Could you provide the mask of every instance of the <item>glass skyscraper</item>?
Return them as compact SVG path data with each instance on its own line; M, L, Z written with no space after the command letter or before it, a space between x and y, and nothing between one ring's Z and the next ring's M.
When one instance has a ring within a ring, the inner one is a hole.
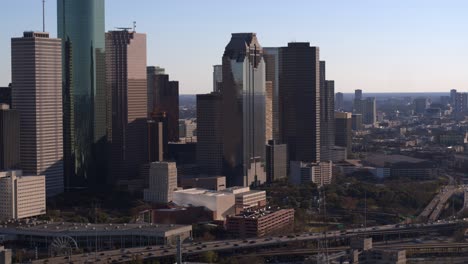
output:
M230 186L238 185L245 186L262 183L266 181L265 164L265 64L263 58L263 51L258 41L255 33L235 33L226 47L223 57L223 66L222 71L223 75L221 91L223 103L223 138L223 169Z
M101 183L105 179L106 163L104 159L106 155L106 92L105 69L105 0L58 0L57 4L58 18L58 37L62 39L63 100L64 120L64 147L65 187L83 187Z

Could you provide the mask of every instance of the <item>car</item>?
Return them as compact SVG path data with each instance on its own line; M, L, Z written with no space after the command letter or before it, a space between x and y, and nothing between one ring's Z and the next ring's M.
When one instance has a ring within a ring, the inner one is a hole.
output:
M147 246L149 247L146 247L147 250L152 250L154 248Z
M199 246L200 247L196 247L197 250L201 250L203 248Z
M215 244L217 245L214 245L215 248L219 247L219 245Z
M193 250L188 250L188 252L193 252Z
M253 241L253 240L248 243L250 244L255 244L256 242L257 241Z
M202 248L206 248L207 246L206 245L202 245Z
M243 243L248 243L248 240L243 240Z
M151 252L146 255L151 256L154 254L152 253Z
M169 252L169 251L167 249L162 252L167 253Z
M230 243L229 242L225 242L225 245L229 245Z
M234 244L235 247L240 246L238 244Z
M104 253L100 253L100 256L104 256L106 254Z

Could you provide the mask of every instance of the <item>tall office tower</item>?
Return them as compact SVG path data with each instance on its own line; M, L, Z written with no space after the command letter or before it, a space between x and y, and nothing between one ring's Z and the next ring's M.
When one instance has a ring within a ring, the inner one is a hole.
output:
M146 161L145 152L145 138L147 126L147 86L146 63L146 34L144 34L123 30L121 31L111 31L106 34L106 49L107 51L106 62L108 98L110 110L112 114L108 126L108 135L110 146L110 172L111 182L119 185L119 181L132 180L138 176L139 167Z
M268 141L273 139L273 85L271 81L266 81L265 84L265 135L266 143L268 143Z
M376 99L373 97L369 97L362 100L362 108L363 122L364 124L373 125L377 122L376 102Z
M147 161L150 162L162 161L167 158L168 150L167 126L168 120L164 112L159 114L153 114L151 119L147 120L148 131L147 154L148 156Z
M155 106L154 102L155 98L154 90L155 76L158 75L165 74L165 69L157 66L148 66L147 69L147 94L148 102L147 106L148 116L150 119Z
M450 92L450 96L452 107L453 105L454 104L457 92L457 90L455 89L451 89Z
M152 86L153 92L153 109L147 109L152 113L166 113L168 120L168 140L174 142L179 141L179 85L177 81L169 81L169 75L160 73L161 72L153 71L148 73L148 79L152 82L148 82L148 86Z
M11 48L13 100L13 104L20 116L20 147L21 167L25 173L35 175L46 175L47 196L52 196L64 192L63 144L62 99L61 40L50 38L48 33L40 32L25 32L23 38L13 38L11 42Z
M363 119L362 114L353 113L352 116L352 130L357 131L362 130L363 124Z
M105 0L57 0L58 36L62 41L62 77L64 121L63 133L64 137L64 149L65 179L67 188L100 185L105 183L107 170L106 127L107 104L106 99L105 42Z
M342 109L343 111L344 105L344 97L343 93L339 92L337 92L335 96L335 110L341 111Z
M414 110L416 114L424 114L426 110L427 107L428 109L428 99L426 98L415 98L413 102Z
M12 93L11 84L7 87L0 87L0 104L6 104L10 105L10 108L12 108Z
M352 150L352 114L347 112L335 112L335 144L336 146L345 147L349 156Z
M19 113L15 110L10 109L8 105L4 104L0 104L0 171L18 169L20 165L20 120Z
M239 185L246 186L265 182L266 176L263 164L265 160L265 64L263 58L263 51L258 41L255 33L234 33L229 43L226 47L223 57L223 83L222 87L223 123L223 154L224 172L229 186Z
M279 56L280 48L275 47L271 47L265 48L263 48L264 55L263 55L265 63L266 71L266 81L272 82L272 127L273 131L272 138L273 140L280 141L279 125Z
M331 149L334 145L334 127L335 123L334 118L334 81L326 80L326 65L325 61L320 61L320 124L320 131L321 133L320 138L321 148L320 146L321 154L321 160L326 161L331 159L330 154Z
M158 203L170 203L173 199L173 193L177 188L177 170L175 162L154 162L150 164L149 183L149 188L144 190L144 200L149 202Z
M298 161L313 162L320 161L320 90L319 47L310 47L310 43L289 43L287 47L280 48L280 57L279 100L279 118L281 142L288 145L288 157L290 161Z
M222 98L220 93L214 93L208 94L201 94L197 95L197 142L196 155L197 163L202 173L210 175L222 175L223 171L223 126L222 103Z
M468 109L468 94L466 93L458 93L458 91L455 95L453 105L454 103L454 112L457 113L463 113L467 111Z
M288 161L287 156L287 144L279 144L273 140L269 140L266 146L266 157L267 179L268 182L273 182L282 179L287 178Z
M221 91L222 81L223 74L222 73L222 65L213 65L213 92L219 92Z
M356 89L355 91L355 95L354 99L356 100L360 100L364 99L362 97L362 90L360 89Z

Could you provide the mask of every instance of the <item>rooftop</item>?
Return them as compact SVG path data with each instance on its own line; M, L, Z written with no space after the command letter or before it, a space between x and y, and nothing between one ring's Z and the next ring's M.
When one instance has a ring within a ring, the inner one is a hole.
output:
M377 153L373 153L369 155L368 155L365 161L375 166L384 167L386 163L394 164L397 163L417 163L426 162L426 160L422 159L414 158L409 156L399 155L388 155Z

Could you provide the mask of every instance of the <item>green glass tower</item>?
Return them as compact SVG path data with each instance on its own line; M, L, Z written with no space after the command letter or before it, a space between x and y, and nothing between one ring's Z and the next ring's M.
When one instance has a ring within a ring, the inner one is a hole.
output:
M65 188L90 187L104 183L106 176L106 114L105 51L105 0L58 0L57 4L58 20L58 37L62 39L63 95L64 127L64 148L65 182Z

